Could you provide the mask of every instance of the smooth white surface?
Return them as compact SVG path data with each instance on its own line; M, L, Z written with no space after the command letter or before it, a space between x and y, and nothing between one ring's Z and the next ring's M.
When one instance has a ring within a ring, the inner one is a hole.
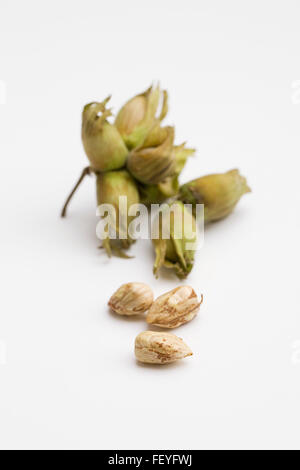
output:
M0 318L0 448L105 448L109 449L168 448L299 448L300 392L299 251L300 93L300 38L299 23L300 5L298 1L156 1L16 1L0 0L0 77L2 89L0 109L1 275ZM153 252L149 242L140 242L133 247L134 260L107 259L97 248L94 179L88 178L74 199L66 221L58 218L62 203L86 162L80 139L81 107L90 100L100 100L111 93L115 111L128 98L147 87L154 78L170 91L170 113L166 122L176 125L178 143L184 140L198 149L196 158L190 160L182 176L183 182L202 174L238 167L247 178L254 192L244 197L232 216L206 230L204 248L198 253L195 267L187 282L206 298L197 319L175 331L194 349L194 356L170 367L144 367L136 364L133 354L134 336L147 327L143 320L128 320L109 314L106 305L109 296L122 282L140 280L151 284L157 296L179 284L171 275L155 280L152 275Z

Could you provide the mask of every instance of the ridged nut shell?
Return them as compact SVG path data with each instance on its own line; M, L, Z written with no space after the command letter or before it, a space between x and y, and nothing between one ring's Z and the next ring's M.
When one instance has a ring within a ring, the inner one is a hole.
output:
M148 310L151 306L153 302L153 293L150 287L144 283L136 282L132 282L130 283L124 284L113 294L108 303L112 310L117 313L121 315L138 315L143 313Z
M200 302L193 288L189 286L180 286L162 295L156 299L149 310L146 319L148 323L154 325L166 328L175 328L192 320L196 315L203 300L203 296L201 296Z
M135 342L135 355L138 361L150 364L164 364L171 363L179 359L184 358L193 354L190 348L186 345L182 339L170 333L148 331L144 331L137 336Z

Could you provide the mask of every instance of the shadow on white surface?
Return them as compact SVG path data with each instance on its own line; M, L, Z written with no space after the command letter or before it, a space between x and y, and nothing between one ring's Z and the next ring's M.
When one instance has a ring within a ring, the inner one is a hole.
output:
M155 370L159 373L163 373L167 371L168 370L181 369L187 366L188 365L184 363L190 358L186 358L186 359L179 360L168 364L146 364L135 360L135 365L143 369Z
M127 316L129 315L121 315L113 311L111 308L107 307L107 311L110 316L117 321L124 322L132 323L141 322L145 323L145 315L143 314Z

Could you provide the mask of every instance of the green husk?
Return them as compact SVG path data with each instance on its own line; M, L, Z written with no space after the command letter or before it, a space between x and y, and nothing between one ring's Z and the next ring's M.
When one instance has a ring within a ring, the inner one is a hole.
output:
M84 107L82 115L82 140L85 151L93 169L100 172L120 169L125 166L128 153L128 150L117 128L106 120L111 114L110 110L105 107L110 97L109 97L101 103L95 102L89 103Z
M242 196L251 191L247 183L246 178L241 175L237 169L235 169L225 173L213 174L201 177L183 185L180 189L179 195L179 199L185 203L193 204L194 208L196 204L204 204L204 218L206 223L219 220L229 215L233 210Z
M181 279L185 278L193 268L195 249L188 248L187 243L191 243L195 244L197 240L196 227L196 221L192 214L187 213L188 209L186 209L181 201L176 201L166 205L169 209L173 208L176 212L171 212L169 238L163 239L163 221L164 217L169 217L168 209L159 216L159 238L152 240L155 250L156 256L153 271L157 278L159 270L164 267L174 270L177 276ZM182 230L180 230L182 223Z
M166 91L163 92L163 103L160 115L157 119L156 114L161 94L160 86L154 87L152 86L144 92L132 98L121 108L116 117L115 124L128 148L132 149L142 145L146 137L157 121L161 121L167 113L168 107L167 102L168 96Z
M113 239L107 238L101 242L109 257L113 254L123 257L128 257L123 250L129 248L133 241L128 234L128 226L134 217L127 215L128 209L132 204L139 204L139 195L137 186L134 180L126 170L120 170L118 171L114 171L102 173L97 175L97 200L98 206L102 204L110 204L115 208L116 214L116 232L117 238ZM126 238L120 238L121 233L124 233L125 229L119 226L119 213L121 209L119 205L119 196L127 196L127 206L125 215L127 219L127 231L125 234Z
M161 203L165 201L170 198L176 196L179 190L179 176L184 167L188 157L194 154L195 150L193 149L185 148L185 143L181 144L181 145L173 147L173 152L175 160L175 174L166 178L158 184L154 184L150 185L140 183L138 186L140 191L141 202L147 205ZM165 127L160 129L166 129Z
M166 127L166 136L162 143L155 147L140 147L133 150L128 154L127 167L130 172L140 183L149 184L157 184L163 181L168 177L175 174L175 154L173 150L174 134L174 128L170 127Z

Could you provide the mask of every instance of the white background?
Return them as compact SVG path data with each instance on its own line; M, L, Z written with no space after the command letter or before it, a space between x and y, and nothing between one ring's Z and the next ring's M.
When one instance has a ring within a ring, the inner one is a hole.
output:
M2 94L0 112L1 293L0 298L0 448L158 448L181 449L236 448L299 448L300 388L299 256L300 84L300 1L198 1L157 1L22 1L0 0L0 77ZM169 273L156 280L152 276L153 251L150 242L140 242L132 248L133 260L108 259L97 249L94 178L87 178L70 207L68 219L61 220L58 213L67 194L86 162L80 139L81 109L86 102L102 99L111 93L115 111L132 95L144 90L155 78L170 92L169 124L176 124L177 142L185 140L197 149L197 157L190 160L182 176L183 182L197 176L238 167L248 180L253 192L243 198L233 215L207 229L203 249L198 253L195 267L187 282L206 298L196 320L174 331L192 347L194 356L174 365L162 367L137 365L133 352L134 337L147 326L143 320L127 320L110 314L106 306L109 296L123 282L139 280L151 284L157 296L180 283Z

